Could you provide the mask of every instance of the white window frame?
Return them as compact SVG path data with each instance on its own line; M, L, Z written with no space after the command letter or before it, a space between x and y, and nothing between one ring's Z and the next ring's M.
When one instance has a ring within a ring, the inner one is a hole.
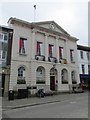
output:
M8 40L8 33L0 33L2 36L2 38L0 38L0 41L5 42L9 41ZM7 40L5 40L5 35L7 35Z
M27 38L20 37L19 40L19 55L27 55L27 42ZM22 50L21 48L20 50L20 39L22 39L25 43L24 44L25 54ZM25 42L25 41L26 41L26 42Z

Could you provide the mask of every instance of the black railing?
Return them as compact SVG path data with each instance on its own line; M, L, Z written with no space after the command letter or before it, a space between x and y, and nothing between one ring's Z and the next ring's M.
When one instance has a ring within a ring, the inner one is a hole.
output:
M57 58L55 57L48 57L48 61L50 62L54 62L57 63Z
M45 56L44 55L38 56L40 55L35 55L35 58L36 60L45 61Z

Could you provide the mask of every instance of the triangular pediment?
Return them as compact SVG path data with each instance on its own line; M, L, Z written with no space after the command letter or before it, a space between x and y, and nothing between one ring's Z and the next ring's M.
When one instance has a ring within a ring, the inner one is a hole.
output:
M34 22L34 24L37 24L39 26L52 30L60 33L69 35L66 31L55 22L53 21L46 21L44 22Z

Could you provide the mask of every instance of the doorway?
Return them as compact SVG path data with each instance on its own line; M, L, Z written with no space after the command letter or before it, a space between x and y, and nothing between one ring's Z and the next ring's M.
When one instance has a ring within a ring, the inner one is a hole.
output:
M50 76L50 90L53 90L54 92L55 88L55 76Z
M4 96L4 91L5 79L5 74L3 72L2 77L2 96Z

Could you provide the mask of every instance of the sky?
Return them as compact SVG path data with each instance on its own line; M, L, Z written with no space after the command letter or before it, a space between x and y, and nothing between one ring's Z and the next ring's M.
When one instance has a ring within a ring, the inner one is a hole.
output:
M79 39L78 44L83 45L88 45L88 2L90 1L86 0L13 0L13 3L12 0L1 0L0 5L0 16L1 16L0 20L0 24L3 25L7 25L7 23L10 17L14 17L30 22L36 22L53 20L66 31L72 36L73 36ZM33 5L36 5L36 10L34 9Z

